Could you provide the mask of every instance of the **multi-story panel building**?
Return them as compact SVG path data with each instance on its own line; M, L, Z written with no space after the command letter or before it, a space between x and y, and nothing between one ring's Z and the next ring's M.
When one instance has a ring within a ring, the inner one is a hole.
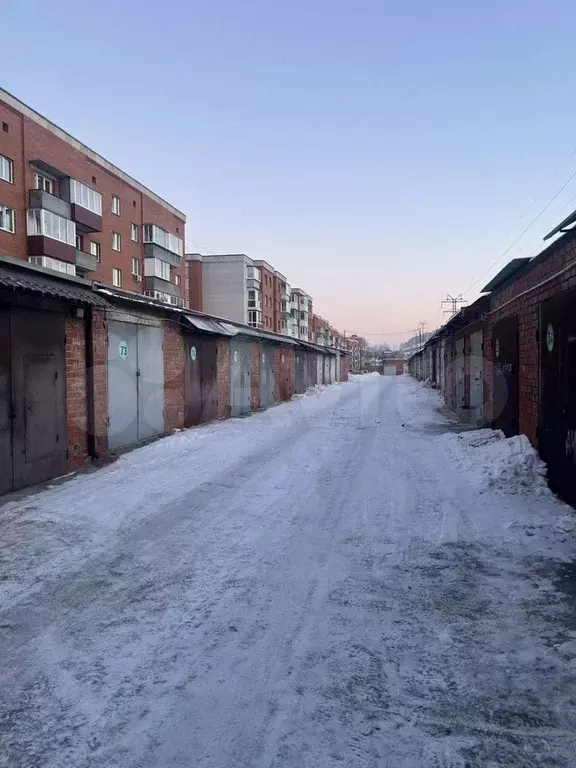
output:
M246 254L224 254L220 255L202 255L202 267L201 271L203 311L218 316L260 328L264 327L262 271ZM268 313L273 310L269 306ZM192 295L192 286L189 291Z
M45 269L69 275L83 277L119 288L142 293L169 304L180 306L184 305L182 260L186 220L184 214L111 163L7 92L0 89L0 254L29 262Z

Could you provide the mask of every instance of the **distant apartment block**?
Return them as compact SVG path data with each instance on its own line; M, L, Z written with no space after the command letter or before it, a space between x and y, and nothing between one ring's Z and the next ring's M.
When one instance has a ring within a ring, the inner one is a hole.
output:
M114 287L144 294L171 306L185 306L183 262L186 218L184 214L104 158L7 92L0 89L0 255L26 261L51 272L86 278Z
M308 341L312 341L312 330L310 322L313 312L313 306L312 297L300 288L293 288L291 294L291 335L301 340Z

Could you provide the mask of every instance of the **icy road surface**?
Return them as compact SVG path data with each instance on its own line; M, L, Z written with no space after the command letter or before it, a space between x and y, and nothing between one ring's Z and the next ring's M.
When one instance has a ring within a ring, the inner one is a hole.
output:
M105 469L0 508L0 765L4 768L525 768L573 768L576 760L576 570L572 513L539 487L514 494L478 482L470 456L458 463L434 394L408 378L370 376L253 416L182 433L127 455Z

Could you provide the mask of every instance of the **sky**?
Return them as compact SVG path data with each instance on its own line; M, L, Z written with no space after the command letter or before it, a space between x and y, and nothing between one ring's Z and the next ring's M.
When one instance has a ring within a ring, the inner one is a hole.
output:
M454 0L353 0L204 0L122 0L52 0L0 0L0 26L15 33L2 37L2 86L184 211L187 216L187 250L208 253L242 252L267 261L313 297L315 310L342 331L362 334L375 343L403 341L422 320L432 329L442 323L442 299L462 293L469 302L508 259L537 253L547 232L576 207L576 177L560 190L576 170L576 112L574 98L576 4L565 0L545 4L538 0L486 0L478 5ZM527 227L527 231L507 254L503 253Z

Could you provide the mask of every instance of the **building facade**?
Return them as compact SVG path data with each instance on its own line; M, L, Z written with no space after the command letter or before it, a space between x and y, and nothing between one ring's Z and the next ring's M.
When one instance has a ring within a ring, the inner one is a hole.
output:
M183 258L186 219L184 214L92 150L7 92L0 90L0 255L25 261L55 273L84 278L145 295L176 307L185 306Z

